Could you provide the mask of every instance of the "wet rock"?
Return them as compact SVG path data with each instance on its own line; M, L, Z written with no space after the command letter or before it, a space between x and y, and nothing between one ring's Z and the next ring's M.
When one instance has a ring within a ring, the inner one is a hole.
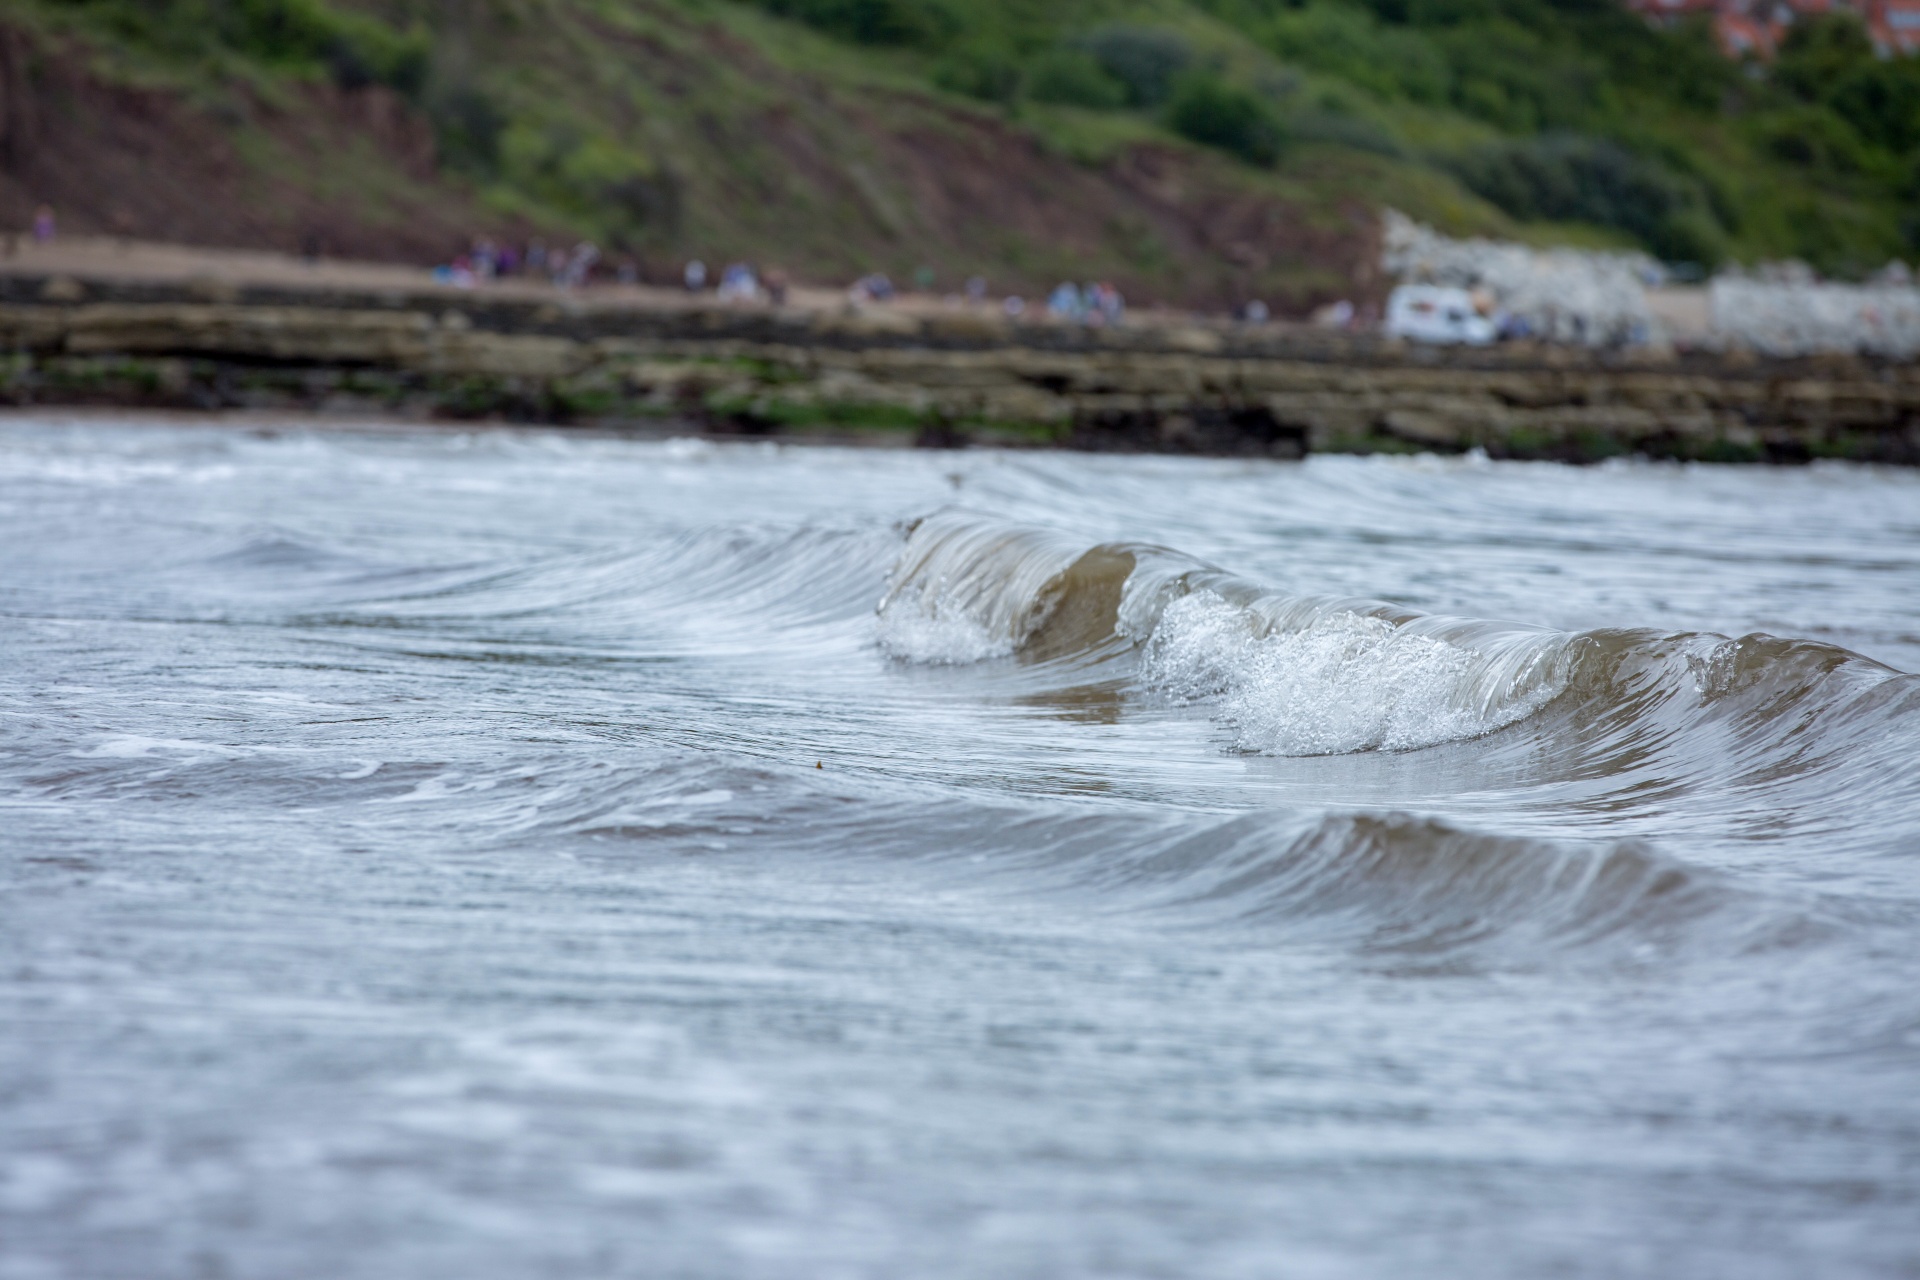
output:
M1478 446L1498 456L1590 459L1637 452L1660 457L1795 460L1828 456L1911 462L1920 414L1920 366L1859 356L1761 360L1750 353L1697 353L1661 363L1623 353L1524 346L1477 351L1410 351L1390 343L1268 326L1258 335L1223 331L1196 345L1189 331L1131 327L1097 337L1001 326L998 338L948 329L940 342L903 340L900 325L838 315L826 330L770 313L684 311L609 315L474 298L459 305L343 299L225 303L176 298L49 305L15 291L0 306L0 344L16 353L1 392L11 403L258 404L327 410L340 405L521 421L626 423L670 416L773 435L795 423L918 436L1111 449L1279 457L1329 450L1460 451Z

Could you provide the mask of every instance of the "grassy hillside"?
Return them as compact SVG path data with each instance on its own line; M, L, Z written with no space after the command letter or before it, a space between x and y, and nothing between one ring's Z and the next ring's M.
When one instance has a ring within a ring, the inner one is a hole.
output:
M1289 306L1371 289L1372 210L1387 202L1454 230L1640 246L1696 264L1798 255L1844 275L1920 250L1920 64L1876 61L1857 26L1836 18L1799 30L1776 68L1763 72L1720 60L1701 29L1656 33L1608 0L392 0L9 0L0 69L10 84L0 123L0 214L59 197L73 226L253 243L320 237L344 251L415 255L479 230L591 237L662 272L684 255L755 258L818 280L931 269L942 286L976 272L1030 290L1063 275L1110 275L1137 296L1213 305L1260 295Z
M1516 219L1582 222L1623 234L1666 258L1712 264L1726 257L1803 256L1841 272L1920 245L1920 60L1878 61L1858 21L1840 14L1798 28L1774 68L1736 65L1717 55L1704 23L1656 33L1614 0L1212 0L1151 4L994 0L759 0L762 6L864 45L917 51L932 83L1006 104L1055 103L1146 120L1269 167L1320 144L1439 169Z

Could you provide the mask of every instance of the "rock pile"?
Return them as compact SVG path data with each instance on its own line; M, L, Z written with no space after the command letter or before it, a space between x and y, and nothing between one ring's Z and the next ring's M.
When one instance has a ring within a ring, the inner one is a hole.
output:
M1815 281L1810 270L1775 269L1752 273L1728 272L1713 279L1709 290L1712 327L1722 345L1739 344L1771 356L1794 356L1833 352L1866 354L1908 360L1920 354L1920 291L1903 265L1895 263L1870 282L1855 285Z
M1587 251L1564 248L1539 250L1520 244L1480 239L1454 240L1391 209L1384 212L1382 266L1402 281L1460 286L1490 293L1499 309L1522 324L1524 332L1553 341L1592 346L1612 346L1663 341L1664 335L1646 303L1645 288L1664 279L1664 271L1654 259L1641 253Z

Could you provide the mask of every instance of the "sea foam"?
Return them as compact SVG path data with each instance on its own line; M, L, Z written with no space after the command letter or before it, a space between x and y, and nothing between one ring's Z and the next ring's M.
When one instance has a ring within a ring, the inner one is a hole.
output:
M1203 589L1168 603L1145 647L1143 674L1146 685L1185 701L1213 700L1216 716L1232 728L1239 749L1262 754L1289 756L1408 750L1480 736L1530 716L1560 692L1564 682L1554 678L1525 681L1510 691L1489 691L1480 678L1485 656L1445 639L1417 633L1383 618L1346 610L1326 612L1298 630L1265 631L1258 614Z

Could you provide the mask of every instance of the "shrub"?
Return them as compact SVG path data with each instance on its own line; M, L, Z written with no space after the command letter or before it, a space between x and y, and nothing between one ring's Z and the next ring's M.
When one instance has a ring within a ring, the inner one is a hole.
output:
M928 4L907 0L758 0L762 7L778 15L792 18L844 39L870 45L920 45L932 43L950 25L941 11Z
M1804 99L1814 101L1823 100L1848 74L1875 61L1873 42L1863 22L1852 13L1837 11L1798 20L1789 29L1771 73L1773 81Z
M1920 58L1909 57L1875 62L1853 69L1835 83L1827 98L1829 104L1863 139L1897 154L1920 148Z
M1758 124L1758 134L1765 149L1776 158L1801 167L1837 173L1856 173L1866 168L1867 163L1858 138L1843 120L1832 111L1821 106L1805 105L1770 114Z
M351 29L338 32L326 42L325 60L334 81L343 88L352 89L375 83L385 84L411 99L418 99L425 87L430 68L431 46L426 30L416 27L404 35L395 35L369 20L359 19L357 32Z
M1590 65L1544 43L1538 35L1505 22L1494 22L1481 26L1455 28L1432 34L1454 72L1453 102L1464 111L1511 132L1574 128L1583 121L1607 114L1603 98L1607 85Z
M1452 87L1452 69L1439 49L1418 32L1382 25L1369 12L1343 3L1318 2L1277 15L1264 30L1264 44L1287 60L1338 75L1383 97L1404 97L1420 102L1444 102Z
M321 0L185 0L65 0L72 7L94 14L125 37L178 54L201 54L221 46L275 67L304 71L326 70L344 88L359 88L378 82L416 98L426 83L431 45L426 31L417 25L403 33L364 13L334 9Z
M1224 150L1253 165L1271 166L1280 156L1285 135L1278 117L1263 99L1212 74L1191 74L1180 78L1168 106L1168 123L1173 130L1191 141Z
M941 88L988 102L1011 102L1020 95L1023 79L1019 65L1007 56L989 50L963 50L945 58L934 68L933 81Z
M1093 31L1074 43L1089 54L1106 74L1123 86L1127 106L1154 108L1167 101L1178 76L1192 62L1192 52L1185 39L1174 32L1158 28L1133 26L1110 26Z
M1080 49L1065 48L1049 51L1035 62L1028 79L1028 93L1034 100L1099 109L1114 109L1126 105L1129 96L1126 88L1103 68L1093 56Z
M1516 218L1581 221L1626 231L1667 259L1714 263L1724 256L1724 233L1710 211L1704 190L1699 183L1607 140L1568 134L1551 134L1485 146L1455 159L1451 167L1468 187Z
M503 113L483 91L469 84L456 84L442 87L428 96L427 111L434 127L439 161L445 166L490 175L498 169L501 153L501 139L507 122Z

